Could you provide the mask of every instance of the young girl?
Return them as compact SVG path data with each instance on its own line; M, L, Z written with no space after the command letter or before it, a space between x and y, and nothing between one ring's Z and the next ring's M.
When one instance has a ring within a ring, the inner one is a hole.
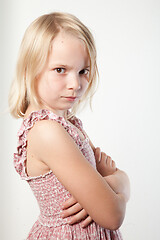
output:
M38 202L40 209L40 216L33 226L27 238L28 239L67 240L73 239L78 240L89 239L93 240L104 239L122 239L121 235L118 229L121 225L123 221L125 213L126 203L129 197L129 183L127 175L122 171L116 168L115 162L98 148L95 148L84 131L80 120L74 116L75 111L82 101L88 98L93 94L96 78L97 71L95 46L93 38L89 30L73 15L61 13L51 13L40 17L33 22L28 28L24 36L21 46L17 66L16 75L12 85L9 97L9 101L11 114L15 117L23 117L22 125L18 133L18 146L17 151L14 155L14 166L22 178L28 182Z

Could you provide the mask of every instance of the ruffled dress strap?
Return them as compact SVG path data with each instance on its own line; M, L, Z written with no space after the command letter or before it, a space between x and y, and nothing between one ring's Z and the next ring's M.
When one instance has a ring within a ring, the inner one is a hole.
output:
M89 141L88 140L86 135L85 140L81 140L79 136L78 131L63 117L57 115L51 111L49 110L43 109L41 110L32 112L29 116L29 117L23 120L20 130L18 132L18 142L17 151L14 155L14 166L16 170L20 175L22 179L26 180L30 180L37 177L29 177L27 174L26 170L27 150L27 135L29 131L34 125L37 121L46 120L54 120L63 126L76 143L80 150L82 149L85 141ZM82 124L81 120L74 116L70 119L71 123L77 127L82 131ZM39 176L38 177L43 177L47 174ZM53 172L51 171L46 174Z

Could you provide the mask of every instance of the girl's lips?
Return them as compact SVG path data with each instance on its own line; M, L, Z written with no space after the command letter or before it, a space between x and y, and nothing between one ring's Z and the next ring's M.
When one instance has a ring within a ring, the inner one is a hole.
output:
M69 101L71 101L71 102L76 100L77 97L67 96L69 97L63 97Z

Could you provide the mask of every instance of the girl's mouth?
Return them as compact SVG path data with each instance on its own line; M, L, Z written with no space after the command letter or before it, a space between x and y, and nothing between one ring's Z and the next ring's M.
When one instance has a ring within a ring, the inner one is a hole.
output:
M78 98L76 97L68 96L63 98L65 98L65 99L71 102L73 102Z

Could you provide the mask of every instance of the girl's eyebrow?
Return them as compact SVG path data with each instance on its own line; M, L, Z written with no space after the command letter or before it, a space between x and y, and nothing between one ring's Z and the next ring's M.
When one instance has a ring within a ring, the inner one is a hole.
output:
M67 65L56 63L52 63L54 64L50 64L50 65L52 69L54 65L54 68L59 67L70 69L71 69L74 67ZM90 68L90 65L85 66L84 64L84 67L82 69Z
M72 69L72 67L68 65L56 63L52 63L50 64L51 68L59 68L57 67L62 68Z
M90 65L86 66L83 68L90 68Z
M67 65L56 63L51 63L50 66L55 66L56 67L58 66L61 67L59 66L64 67L70 67Z

